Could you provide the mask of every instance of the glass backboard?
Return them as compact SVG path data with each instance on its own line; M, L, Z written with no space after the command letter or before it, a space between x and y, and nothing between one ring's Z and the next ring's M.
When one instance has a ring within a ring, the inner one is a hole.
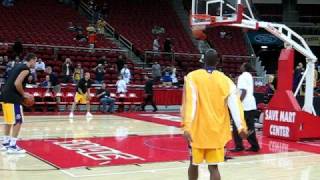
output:
M243 10L244 5L241 2L241 0L192 0L191 24L192 26L211 25L226 24L237 23L241 23Z

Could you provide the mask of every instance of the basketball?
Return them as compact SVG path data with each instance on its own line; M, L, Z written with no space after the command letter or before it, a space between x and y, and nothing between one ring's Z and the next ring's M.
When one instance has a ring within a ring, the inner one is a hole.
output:
M192 28L192 33L194 37L198 40L206 40L207 38L207 36L204 31L206 27L204 26L195 26L193 27Z
M33 95L29 94L30 93L25 93L25 97L23 99L22 104L27 107L29 107L33 106L35 102L34 103L34 99Z

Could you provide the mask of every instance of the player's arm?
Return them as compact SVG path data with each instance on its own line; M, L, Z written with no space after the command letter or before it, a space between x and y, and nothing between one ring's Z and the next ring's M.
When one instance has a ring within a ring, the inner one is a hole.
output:
M237 86L240 91L240 100L243 101L247 94L247 90L246 89L247 83L245 79L241 76L239 76L237 84Z
M20 95L21 94L23 97L24 95L23 82L26 77L28 76L29 72L28 70L23 70L18 76L15 81L14 84L16 88Z
M197 95L197 91L195 86L191 79L188 76L187 78L186 76L185 81L183 96L183 101L181 110L182 118L182 123L181 125L184 132L185 137L187 138L189 142L193 142L192 141L190 134L192 123L193 119L194 121L196 111Z
M237 89L233 82L229 79L229 95L227 99L227 104L229 108L231 116L234 121L235 125L236 126L239 133L244 136L247 130L247 127L244 120L244 114L243 109L242 109L240 100L237 94Z
M83 94L82 88L84 85L82 81L83 80L80 80L77 85L77 92L81 94Z
M102 92L98 94L97 95L98 99L99 98L106 93L105 92L104 90L103 92Z

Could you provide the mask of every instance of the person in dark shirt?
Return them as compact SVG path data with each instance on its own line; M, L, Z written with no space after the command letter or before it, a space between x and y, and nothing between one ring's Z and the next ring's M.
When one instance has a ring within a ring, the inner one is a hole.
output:
M52 91L55 93L60 93L61 91L61 87L58 81L58 76L52 71L52 67L48 66L46 69L47 76L48 74L49 76L50 88L52 88ZM61 97L56 97L57 102L59 103L61 99L59 98Z
M73 65L70 58L66 58L65 61L62 66L63 82L64 83L68 83L72 82L74 69Z
M5 128L4 133L5 131L4 139L2 144L1 151L7 151L8 154L19 154L27 152L16 145L17 138L19 134L21 126L23 122L23 110L21 105L24 98L30 98L29 94L25 93L24 89L26 85L28 76L30 75L30 69L35 67L36 62L37 58L35 54L30 53L26 56L25 61L26 63L16 65L12 70L2 90L1 97L3 113L5 123ZM12 134L10 133L12 130Z
M15 56L20 56L22 54L23 50L23 46L20 39L17 39L12 48Z
M124 59L122 55L119 55L119 56L116 62L118 73L120 73L122 69L123 68L125 63Z
M36 85L36 83L32 75L30 74L27 79L27 83L25 84L30 85Z
M76 90L75 98L74 101L72 105L71 111L69 115L69 118L73 118L74 114L74 110L77 103L84 104L86 104L87 110L86 117L88 118L92 118L92 114L90 112L90 90L92 83L92 82L90 79L90 74L91 73L87 72L85 73L85 77L81 79L80 80L77 85Z
M103 81L101 88L102 89L97 90L96 96L100 99L100 103L101 103L103 107L102 108L103 112L106 113L106 112L113 113L114 111L114 107L115 99L110 97L110 92L107 88L106 90L106 85ZM107 109L107 105L109 105L108 111Z
M98 64L95 68L92 69L95 71L96 75L96 79L95 83L97 84L101 84L104 80L105 70L103 65L102 64Z
M146 75L145 78L146 81L144 89L145 93L144 97L144 101L142 105L142 111L145 111L145 106L150 103L153 107L153 112L156 112L158 110L155 104L153 97L153 80L151 79Z

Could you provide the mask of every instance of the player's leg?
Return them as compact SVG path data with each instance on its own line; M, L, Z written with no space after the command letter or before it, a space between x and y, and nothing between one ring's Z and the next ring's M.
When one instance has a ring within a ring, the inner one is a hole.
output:
M149 100L150 98L149 102L150 100L150 103L152 106L154 110L152 111L156 112L158 110L156 105L155 104L153 95L150 95Z
M84 94L81 100L81 103L84 104L86 104L86 112L87 110L86 115L87 118L91 118L92 116L92 114L90 112L90 99L85 95Z
M189 180L197 180L198 178L198 165L200 165L204 160L204 150L200 149L194 148L189 147L191 155L190 160L190 162L188 170L188 174Z
M3 103L2 106L3 114L5 123L4 130L4 135L1 149L0 150L2 151L6 151L8 148L10 144L11 137L11 133L12 127L14 123L14 119L13 104L7 103Z
M224 156L225 154L224 147L216 149L206 149L205 152L205 159L208 164L209 164L208 168L210 173L210 180L219 180L221 179L218 167L218 163L221 163L225 161Z
M210 174L210 180L220 180L221 178L220 173L218 167L218 165L209 165L208 167Z
M232 122L232 126L233 130L232 133L235 146L235 148L230 151L233 152L239 152L244 150L243 141L241 137L240 137L237 129L234 123L235 122Z
M102 99L101 97L100 102L102 106L102 112L105 113L107 112L107 106L108 102L106 97L103 98Z
M260 148L258 141L256 137L255 127L254 118L254 113L256 113L252 110L253 111L245 111L244 113L246 121L250 134L247 139L251 146L247 151L259 152Z
M9 154L18 154L25 153L26 151L17 146L17 142L21 127L21 126L23 122L23 110L21 105L19 104L14 104L14 115L15 123L12 129L12 136L10 140L10 144L8 149L7 152Z
M12 127L12 125L10 124L5 124L4 127L4 135L1 149L0 150L1 151L6 151L10 144L11 137L10 135Z
M190 164L188 170L188 179L191 180L197 180L198 178L198 167L197 165L193 165L192 163L192 159L190 162Z
M71 111L69 115L70 118L73 118L74 116L74 112L76 105L81 99L81 98L80 94L76 93L74 98L74 102L73 102L71 107Z

